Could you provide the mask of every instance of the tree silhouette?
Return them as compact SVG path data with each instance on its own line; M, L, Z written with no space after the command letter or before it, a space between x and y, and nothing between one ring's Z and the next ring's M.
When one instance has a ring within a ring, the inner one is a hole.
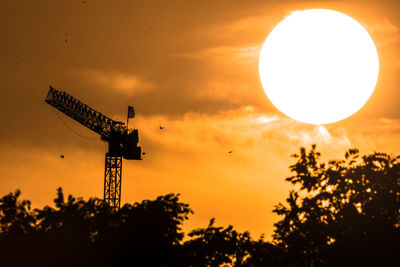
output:
M19 265L20 254L27 251L26 241L31 236L35 226L35 219L30 210L30 201L25 200L19 202L20 190L15 191L17 192L6 195L0 199L0 257L2 263L10 263L10 266L15 265Z
M247 249L248 245L251 241L249 232L239 233L233 229L233 226L229 226L225 228L221 227L214 227L215 218L212 218L207 228L201 228L194 230L187 235L192 238L192 239L185 242L184 247L186 257L185 258L185 266L220 266L224 264L239 266L244 262L245 257L248 253Z
M357 149L351 149L346 152L344 160L331 160L328 164L320 163L320 155L314 144L308 154L304 148L300 148L300 154L292 155L298 161L289 168L295 175L285 179L298 187L298 191L291 191L287 200L287 205L279 204L275 207L274 212L284 217L275 226L274 240L278 246L287 251L288 264L295 266L331 265L336 266L350 265L363 266L369 265L381 266L398 261L397 255L400 250L399 228L400 222L399 212L400 208L400 170L399 157L395 157L382 153L375 153L361 158Z
M93 198L86 201L69 195L66 199L60 187L57 192L53 207L31 210L29 201L20 199L20 190L6 195L0 199L0 264L6 266L204 266L369 266L397 266L400 249L400 158L382 153L375 153L361 157L357 149L348 149L343 160L331 160L327 164L320 162L321 156L314 144L308 152L303 148L294 157L297 162L289 167L293 175L285 179L294 185L295 190L290 191L285 204L279 203L273 211L283 217L276 224L272 242L265 242L263 235L257 240L252 239L249 232L238 232L232 227L215 227L215 219L211 219L207 227L192 230L185 240L182 225L192 212L188 205L179 201L179 194L169 194L137 203L124 205L120 210L116 211L99 199Z
M118 227L110 236L104 234L100 235L106 238L102 240L108 250L110 243L118 244L115 248L115 254L111 254L109 261L114 263L119 256L121 264L129 262L133 265L144 266L174 266L178 265L180 244L184 235L181 229L182 222L188 219L188 216L192 211L187 204L179 202L179 195L169 194L168 195L160 197L153 201L146 200L141 203L137 203L133 205L125 204L116 215Z
M215 220L213 217L207 227L196 229L187 235L192 238L184 242L183 253L183 259L182 266L235 266L239 267L244 266L282 266L283 258L283 251L279 248L270 243L263 240L263 235L256 241L251 238L250 233L246 231L242 233L234 230L233 226L223 227L218 227L214 226Z
M175 266L174 263L179 259L178 254L183 236L181 229L182 222L187 219L191 211L187 204L179 202L179 195L169 194L152 201L148 200L132 205L126 204L118 211L114 211L101 200L93 198L86 201L69 196L65 202L61 187L54 202L55 208L46 206L42 209L29 210L29 201L18 201L20 192L12 193L0 199L0 248L1 262L10 266L123 266L127 265L148 266Z

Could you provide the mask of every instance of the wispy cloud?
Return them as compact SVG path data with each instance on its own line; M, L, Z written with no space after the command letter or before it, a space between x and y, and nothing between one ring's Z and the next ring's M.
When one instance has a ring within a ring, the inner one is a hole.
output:
M398 26L394 24L385 16L382 21L377 22L373 24L367 25L367 29L371 35L374 40L377 47L380 58L380 62L383 67L392 68L396 68L396 69L400 67L400 53L398 47L400 44L400 34Z
M89 83L102 86L122 93L128 95L134 95L141 94L148 91L154 89L151 83L135 75L117 72L108 72L100 70L93 70L87 69L76 72L81 78Z
M243 62L258 60L258 57L262 44L277 20L274 16L263 14L259 15L249 16L224 23L212 25L207 25L206 27L197 29L193 34L193 35L202 40L208 40L210 44L208 44L205 48L178 54L174 54L177 56L194 57L198 58L215 59L212 61L231 60L239 60Z
M368 27L368 29L371 33L372 34L390 34L390 35L398 33L399 30L397 26L390 22L388 18L384 16L383 21L378 22Z
M219 46L190 52L173 54L174 56L181 57L190 57L199 59L203 59L209 61L211 60L214 63L232 63L233 60L236 63L249 63L249 61L253 61L258 60L259 53L262 45L251 45L249 46Z

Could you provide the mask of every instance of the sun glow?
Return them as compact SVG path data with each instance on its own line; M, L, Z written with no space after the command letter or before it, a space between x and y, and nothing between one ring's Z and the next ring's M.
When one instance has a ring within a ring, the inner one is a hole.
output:
M268 36L262 48L260 55L259 67L261 82L267 96L278 109L295 120L312 124L325 124L334 122L344 119L358 111L367 101L374 90L378 78L379 68L379 61L377 51L373 41L366 30L356 21L350 17L336 11L321 9L313 9L302 11L296 11L279 23Z

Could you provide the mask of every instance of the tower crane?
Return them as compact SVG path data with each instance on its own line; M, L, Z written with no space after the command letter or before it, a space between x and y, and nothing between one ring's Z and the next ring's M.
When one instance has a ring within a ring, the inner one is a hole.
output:
M108 151L105 155L104 195L104 201L110 205L115 210L120 209L121 191L122 163L122 158L129 160L141 160L141 147L138 146L138 129L131 130L122 122L111 119L71 96L65 92L57 90L50 86L45 102L49 104L66 115L90 129L100 135L100 139L108 143ZM128 119L134 116L133 107L128 107Z

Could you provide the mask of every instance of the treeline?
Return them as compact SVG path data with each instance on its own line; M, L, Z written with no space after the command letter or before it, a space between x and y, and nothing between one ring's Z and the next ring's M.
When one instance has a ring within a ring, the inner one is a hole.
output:
M279 203L273 211L283 217L276 223L272 242L266 242L263 238L253 239L248 232L238 232L232 226L216 227L212 218L207 227L194 230L188 233L185 239L181 226L192 212L188 204L180 202L179 195L171 194L133 204L126 204L118 211L114 211L99 199L92 198L87 201L69 196L65 199L61 187L57 192L53 207L31 210L29 201L19 199L20 192L11 193L0 198L0 266L7 266L352 266L399 266L400 244L400 170L399 157L378 153L361 157L356 149L347 150L344 160L333 160L326 163L320 163L320 154L313 145L308 152L303 148L293 158L297 161L289 167L294 175L285 179L295 185L296 190L290 192L285 204Z
M151 201L147 200L133 205L126 204L120 210L115 212L100 199L90 199L86 201L69 196L65 201L60 187L55 200L55 208L47 207L30 211L30 201L19 201L20 192L11 193L0 199L0 225L1 229L0 238L0 263L8 263L3 266L172 266L219 266L225 263L234 264L238 266L257 264L278 263L271 261L272 257L263 258L263 254L276 247L263 241L253 241L248 232L240 233L234 230L232 226L226 227L215 227L213 218L207 227L190 232L188 241L182 242L184 235L181 229L181 225L192 211L188 205L179 201L179 195L169 194ZM274 253L274 257L279 256Z

